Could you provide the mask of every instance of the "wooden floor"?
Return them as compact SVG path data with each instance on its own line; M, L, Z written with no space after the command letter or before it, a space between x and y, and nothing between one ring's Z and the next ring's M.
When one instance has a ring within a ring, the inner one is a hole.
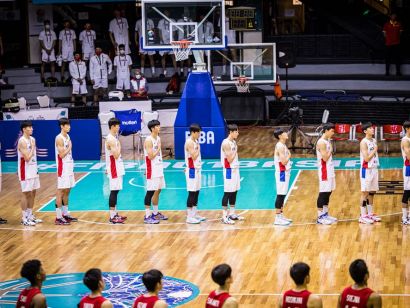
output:
M234 280L232 291L239 300L242 307L272 307L277 304L278 294L293 286L287 271L293 262L306 261L311 267L311 290L316 293L323 294L324 307L336 307L337 294L349 283L348 267L351 261L357 258L366 259L370 269L369 286L383 294L384 307L410 307L410 228L400 226L400 195L377 195L375 199L375 211L384 217L382 222L372 226L358 225L359 180L357 171L337 171L337 188L331 199L330 212L343 221L331 226L319 226L315 224L317 186L316 171L302 171L286 206L285 213L295 221L294 226L286 228L273 226L273 211L251 211L244 213L246 220L234 226L222 225L217 219L220 213L213 211L203 213L210 221L199 226L186 226L183 212L168 212L169 222L154 227L141 224L142 212L128 212L128 225L106 225L107 213L75 213L82 221L70 226L53 226L54 215L49 213L37 214L45 220L41 226L23 228L19 223L20 212L19 207L20 192L16 176L9 174L3 175L3 190L0 194L0 216L9 218L9 224L0 227L0 281L18 278L21 264L29 258L40 258L48 274L86 271L89 267L99 267L104 271L119 271L142 272L151 268L158 268L166 275L187 280L199 286L202 295L184 307L203 307L207 293L215 287L209 275L212 267L225 261L233 267ZM36 200L36 209L54 194L55 174L41 174L41 187ZM398 171L381 171L381 180L398 179L402 174Z

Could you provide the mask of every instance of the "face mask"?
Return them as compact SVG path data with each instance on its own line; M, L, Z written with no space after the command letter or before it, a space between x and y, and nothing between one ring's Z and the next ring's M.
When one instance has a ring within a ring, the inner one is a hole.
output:
M139 74L137 74L136 77L136 79L141 79L141 75Z
M121 50L118 52L122 55L126 54L125 53L125 50Z
M45 25L45 29L49 30L50 29L50 25Z
M99 50L95 52L97 54L95 55L100 55L101 53L101 51Z

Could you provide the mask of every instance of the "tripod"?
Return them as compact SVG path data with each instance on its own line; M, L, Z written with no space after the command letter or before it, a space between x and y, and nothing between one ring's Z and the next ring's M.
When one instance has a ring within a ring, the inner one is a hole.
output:
M299 128L299 125L302 124L303 120L303 110L298 107L292 107L294 108L289 108L287 118L290 120L291 124L288 134L290 135L291 145L292 146L288 148L292 150L303 149L308 150L312 150L315 148L315 144L312 142L312 138L309 138L309 136ZM298 133L303 140L304 140L307 145L308 146L295 146L296 142L297 135Z

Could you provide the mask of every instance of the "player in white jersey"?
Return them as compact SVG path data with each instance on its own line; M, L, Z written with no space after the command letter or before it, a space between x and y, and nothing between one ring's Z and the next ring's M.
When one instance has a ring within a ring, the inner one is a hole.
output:
M132 60L130 56L125 54L125 45L120 43L119 48L119 55L115 56L114 61L114 66L116 67L117 79L116 89L119 90L125 90L125 94L128 94L130 90L130 77L131 73L130 73L132 62Z
M110 217L109 222L113 224L123 224L127 217L119 215L116 208L117 204L117 199L119 191L123 189L123 177L125 174L125 170L121 154L121 145L118 136L120 128L120 121L116 118L112 118L108 121L109 133L106 138L105 143L106 171L109 181L110 192L109 201L109 213Z
M76 34L74 30L70 29L70 23L68 20L64 21L64 29L60 31L59 36L59 54L62 58L61 71L61 82L65 82L64 74L65 68L66 63L69 62L73 61L74 57L73 56L76 46Z
M1 158L1 153L0 156L0 193L2 189L2 173ZM7 220L0 217L0 224L6 224L7 222ZM1 142L0 144L0 151L1 149Z
M158 211L159 196L161 189L165 188L165 182L163 168L163 164L161 147L161 143L159 135L160 129L160 122L157 120L150 120L147 125L151 133L146 139L144 145L144 153L146 168L146 194L144 199L145 211L144 223L151 224L158 224L162 220L166 220L169 219ZM153 206L153 213L151 213L151 201Z
M147 54L150 62L152 76L156 75L155 74L155 64L153 55L155 55L156 51L152 51L152 50L147 51L142 49L142 46L140 46L141 42L142 32L142 20L141 18L137 20L135 27L135 42L140 56L141 70L141 71L144 75L145 62L145 58ZM149 33L149 35L146 35L147 40L148 39L154 39L154 30L155 26L153 20L149 18L144 19L146 23L145 25L145 29L147 34ZM146 42L147 45L150 42Z
M117 56L119 52L118 48L120 44L125 44L125 52L127 55L130 54L129 41L129 34L128 30L129 28L127 18L121 17L121 13L118 9L114 9L114 19L111 20L109 24L109 34L111 42L113 45Z
M403 191L404 189L402 200L402 225L410 225L409 198L410 200L410 121L405 121L403 124L403 128L405 131L405 135L401 141L401 149L403 160Z
M170 11L168 10L164 10L164 13L165 17L159 21L157 28L158 28L159 32L160 40L162 44L170 44L171 38L172 37L173 38L175 34L175 32L171 33L170 24L171 22L176 23L175 19L170 18ZM165 76L167 75L166 64L166 55L171 55L172 60L175 73L176 71L177 73L177 68L175 56L172 51L162 50L158 52L162 56L161 60L163 72L164 77Z
M337 218L333 217L328 214L328 207L331 193L335 190L336 186L335 178L335 174L332 155L333 149L331 143L331 139L334 134L334 124L330 123L326 123L323 127L323 134L317 143L316 148L319 183L319 194L317 200L317 206L318 214L317 223L319 224L328 225L337 222Z
M222 222L226 224L234 224L236 220L243 220L243 218L235 213L235 208L237 193L240 188L240 176L239 167L238 150L236 140L239 134L238 127L236 124L230 124L228 127L229 134L227 138L222 141L221 148L221 162L223 169L224 189L224 193L222 201L223 212L222 215ZM228 212L228 202L230 204L230 208Z
M286 218L283 214L283 207L286 195L287 195L288 191L290 176L290 171L292 162L290 161L291 155L289 150L286 145L286 142L288 138L288 133L279 128L274 130L274 136L279 140L275 147L274 154L275 176L277 195L275 203L276 213L274 224L277 225L286 226L292 223L292 219Z
M20 126L23 136L18 141L18 175L20 182L23 196L22 197L21 205L22 213L22 219L21 223L26 226L34 226L38 223L43 222L39 219L36 219L33 214L34 200L35 200L36 190L40 188L40 184L37 164L36 149L36 142L32 135L33 132L32 121L23 121Z
M197 214L197 207L199 194L201 187L201 172L202 166L200 145L198 140L201 132L201 127L197 124L190 124L190 137L186 141L184 146L185 166L186 164L185 174L187 186L188 195L187 202L187 215L186 222L189 224L198 224L202 221L207 219Z
M68 225L72 222L76 222L79 220L71 216L68 211L69 197L70 190L75 186L74 169L74 163L72 155L72 144L69 134L71 128L69 120L66 118L61 118L59 121L59 125L61 130L60 134L55 137L55 151L57 171L57 183L56 206L56 214L55 225Z
M83 60L85 61L89 61L89 60L95 53L95 47L96 33L93 29L92 31L91 23L87 22L84 27L85 30L82 31L79 36L79 40L81 44L82 48Z
M359 223L370 224L381 221L381 218L373 212L373 201L375 193L379 190L378 175L378 169L379 163L377 142L375 138L373 138L374 132L374 126L370 123L365 123L361 126L365 136L360 143L360 165L361 163L360 172L361 191L360 208L360 214Z
M41 49L41 62L42 60L41 69L41 80L44 84L45 80L45 64L50 62L51 77L55 78L55 60L56 62L55 52L54 48L57 40L56 34L51 28L49 20L44 20L44 30L40 31L39 38Z

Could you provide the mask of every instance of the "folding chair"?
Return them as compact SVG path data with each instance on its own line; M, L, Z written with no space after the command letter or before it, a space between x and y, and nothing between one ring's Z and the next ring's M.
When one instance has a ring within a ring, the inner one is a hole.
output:
M381 133L380 136L384 146L384 152L387 154L389 151L389 143L393 141L400 141L403 130L403 127L400 125L383 125L380 129ZM388 135L387 137L384 135Z
M333 152L336 153L336 143L339 141L347 141L352 139L352 125L348 124L335 124L335 130L334 128L335 133L335 137L334 135L332 139L333 147Z
M98 114L98 118L100 123L101 133L101 137L102 137L101 142L101 146L102 148L103 138L104 140L109 133L108 122L108 120L116 116L115 115L114 112L102 112Z

